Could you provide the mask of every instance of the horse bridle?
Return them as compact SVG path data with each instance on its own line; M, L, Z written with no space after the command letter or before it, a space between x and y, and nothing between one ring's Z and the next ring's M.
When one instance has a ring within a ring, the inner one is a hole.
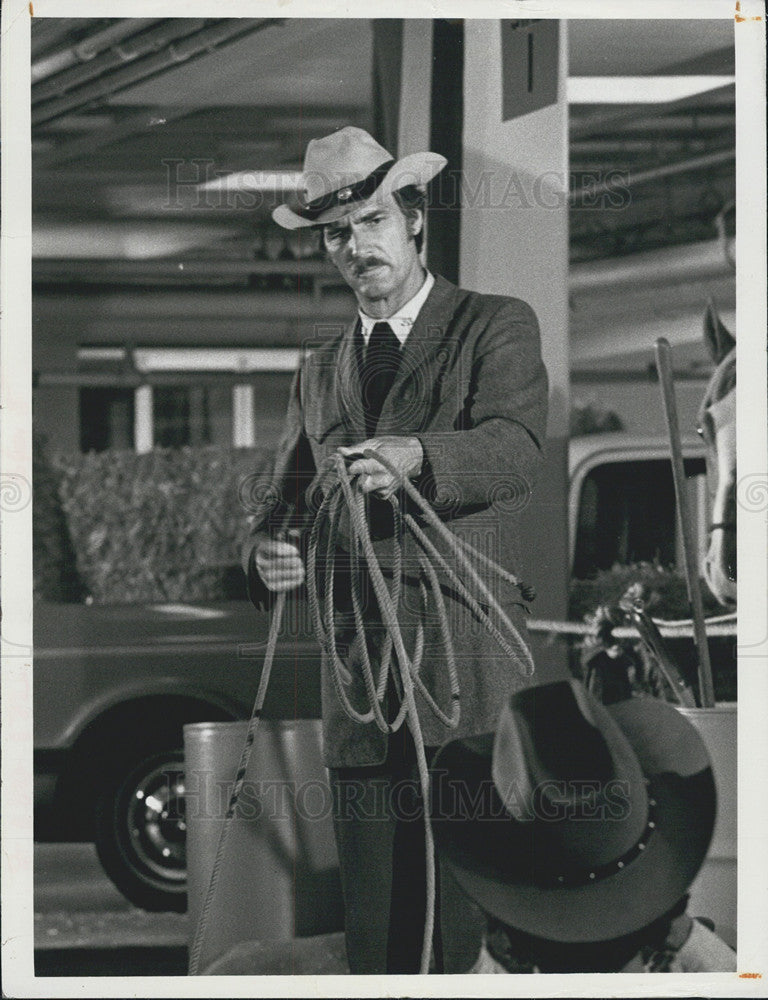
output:
M737 529L737 524L735 519L731 520L726 520L709 524L707 530L710 535L717 530L730 531L735 532ZM713 430L711 427L706 430L700 422L696 429L697 433L708 446L712 447ZM708 410L704 410L703 417L706 418L710 416ZM706 434L709 429L709 436Z

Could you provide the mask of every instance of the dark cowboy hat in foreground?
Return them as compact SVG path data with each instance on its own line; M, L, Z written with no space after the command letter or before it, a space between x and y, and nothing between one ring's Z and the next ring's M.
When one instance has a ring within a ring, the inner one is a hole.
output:
M695 727L669 704L646 696L603 707L575 679L527 689L512 696L501 714L496 734L453 741L442 747L433 764L432 813L436 841L464 890L488 913L512 927L541 938L562 942L598 942L631 934L662 916L685 894L705 858L713 830L716 807L714 782L709 756Z
M279 206L272 212L273 220L286 229L321 225L337 221L349 212L406 186L424 187L446 165L446 158L436 153L426 152L412 154L396 160L365 131L354 126L347 126L326 137L310 141L306 149L303 172L297 197L288 203Z

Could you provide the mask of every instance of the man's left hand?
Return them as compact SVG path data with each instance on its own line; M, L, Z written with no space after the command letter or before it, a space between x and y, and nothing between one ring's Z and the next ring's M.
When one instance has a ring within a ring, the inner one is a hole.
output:
M400 481L379 462L372 458L362 457L362 452L368 450L377 452L405 478L412 478L418 475L422 468L423 460L423 450L420 441L413 437L384 436L366 440L353 446L340 447L337 451L345 457L354 459L348 467L350 475L360 477L359 487L365 493L374 491L387 500L400 485Z

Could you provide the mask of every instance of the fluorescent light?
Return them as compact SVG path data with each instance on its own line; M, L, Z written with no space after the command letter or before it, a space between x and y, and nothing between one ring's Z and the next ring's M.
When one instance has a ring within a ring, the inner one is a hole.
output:
M640 76L628 77L608 76L586 77L569 77L567 81L568 102L572 104L625 104L668 103L735 83L735 76L671 76Z
M263 371L295 371L299 364L300 354L299 349L289 348L144 348L133 350L135 368L141 372L164 371L217 371L245 373Z
M91 130L97 128L106 128L114 125L114 117L108 114L96 115L84 115L70 114L57 119L50 123L45 124L47 129L54 129L60 131Z
M249 191L260 191L291 192L295 191L300 183L301 173L296 171L266 171L252 170L229 174L198 185L198 190Z
M126 352L124 348L118 347L94 347L92 348L79 348L77 351L77 360L83 362L116 361L121 361L125 359Z
M196 248L213 244L218 240L231 236L232 230L229 226L178 222L173 223L116 221L94 224L59 225L55 223L45 223L35 228L32 235L32 254L35 259L56 258L68 259L83 258L149 260L177 254Z

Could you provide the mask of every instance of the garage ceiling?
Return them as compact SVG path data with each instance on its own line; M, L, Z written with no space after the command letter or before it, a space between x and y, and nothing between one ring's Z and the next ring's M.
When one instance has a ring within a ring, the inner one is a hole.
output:
M581 19L569 21L569 72L571 76L617 75L624 76L667 74L674 72L719 72L718 65L724 71L733 70L734 23L731 19L692 19L669 20L639 19Z
M372 22L360 19L151 19L34 19L32 26L33 82L33 199L38 279L45 277L45 263L79 242L85 256L130 257L117 234L121 226L156 235L156 256L251 257L254 240L262 249L274 237L268 211L281 197L267 191L248 209L197 195L197 182L242 170L293 171L299 168L307 140L347 123L372 128ZM571 215L571 255L574 263L714 238L718 213L734 198L735 91L732 84L672 104L572 105L570 110L572 187L577 190L596 173L613 168L648 178L634 188L631 207L619 214L575 202ZM733 21L576 20L569 23L570 76L725 75L734 74ZM178 226L167 248L160 230ZM101 244L84 234L101 230ZM182 182L170 192L169 178Z

